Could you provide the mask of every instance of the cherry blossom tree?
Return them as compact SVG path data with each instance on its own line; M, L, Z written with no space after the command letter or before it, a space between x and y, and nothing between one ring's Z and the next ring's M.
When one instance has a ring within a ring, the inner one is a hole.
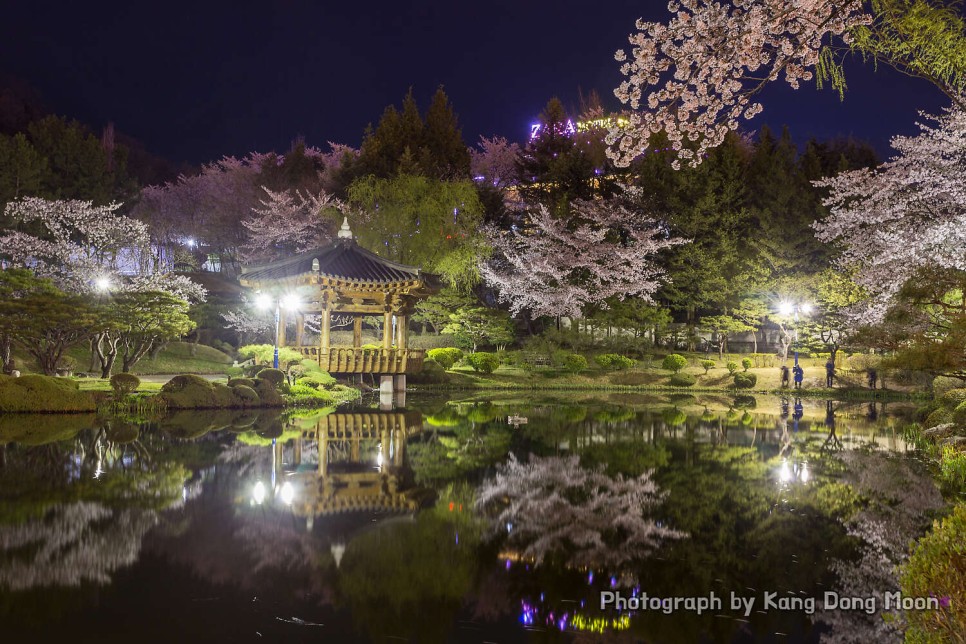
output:
M512 315L528 309L534 316L551 315L578 317L588 303L606 307L607 298L637 295L647 300L660 284L663 272L655 262L656 252L684 241L669 238L664 228L654 219L632 212L617 202L573 201L569 217L554 216L543 204L527 212L525 227L502 231L491 227L484 231L494 251L494 258L479 267L485 281L498 290L500 299L509 304Z
M324 192L317 195L306 194L299 191L284 191L278 192L262 187L267 197L260 200L261 206L252 208L253 215L247 219L242 220L242 224L249 232L247 241L241 248L241 257L248 261L276 258L287 253L304 251L324 244L330 239L331 219L322 214L327 210L347 211L343 202Z
M508 142L506 138L497 136L490 138L480 136L479 149L470 149L471 174L475 179L484 181L496 187L503 188L514 185L518 182L519 166L521 151L519 144Z
M608 151L618 165L627 165L644 150L652 133L665 132L677 154L675 169L683 159L693 166L700 163L706 150L721 143L728 131L738 129L740 119L750 119L762 111L761 104L752 100L768 83L782 78L795 90L805 80L829 81L842 95L846 87L839 50L853 51L933 83L959 106L964 106L963 90L966 83L966 58L961 53L966 43L962 18L954 5L938 0L803 0L795 2L780 0L733 0L729 3L700 0L672 0L667 7L673 15L667 24L638 20L636 33L630 35L631 51L619 50L616 55L625 79L614 93L631 111L627 123L610 131L608 143L616 146Z
M685 537L683 533L663 526L644 514L661 500L662 496L647 472L636 478L610 477L600 469L588 469L581 466L577 455L562 457L531 457L527 463L520 462L511 454L509 461L498 469L495 477L486 480L478 492L477 505L489 514L494 531L507 533L508 546L519 548L522 558L534 560L538 565L551 555L564 556L568 566L576 568L593 567L616 570L631 560L645 556L659 547L663 540ZM632 584L636 582L629 574L621 581Z
M703 0L672 0L667 8L674 15L667 24L638 20L637 31L628 38L632 46L630 56L622 49L615 54L626 79L614 92L631 109L626 126L611 131L607 142L617 146L610 152L618 165L626 165L642 151L651 135L664 130L678 156L675 167L684 159L697 166L706 150L722 143L728 131L737 129L739 119L752 119L763 107L751 99L768 82L782 77L794 88L813 78L812 70L818 63L824 35L847 37L848 29L867 20L859 0L807 0L791 3L780 0L734 0L733 5Z
M880 321L903 285L917 270L932 267L966 270L966 191L962 181L962 174L966 164L966 110L954 108L935 118L936 125L921 124L918 136L897 136L891 142L899 154L874 170L854 170L815 183L830 190L825 203L831 215L814 225L819 239L842 246L841 266L855 271L855 281L870 295L864 304L852 310L858 322L869 323Z

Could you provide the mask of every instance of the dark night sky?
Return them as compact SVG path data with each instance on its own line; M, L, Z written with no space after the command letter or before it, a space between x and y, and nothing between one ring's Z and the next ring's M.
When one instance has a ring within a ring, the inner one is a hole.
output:
M175 161L203 162L227 154L286 149L296 134L322 148L327 140L358 146L366 123L376 122L387 104L399 104L410 85L423 109L437 86L443 84L459 116L467 144L494 133L523 141L533 120L551 96L559 96L569 107L577 104L578 89L597 89L610 108L619 107L611 91L622 80L612 52L624 46L637 18L665 19L666 0L526 1L367 2L311 0L156 2L34 2L7 2L0 23L0 72L8 72L38 88L50 110L78 119L97 128L112 120L119 130L142 141L150 151ZM891 134L913 133L917 110L935 111L946 102L931 85L857 62L846 67L851 90L842 104L833 90L816 91L812 84L794 92L783 85L770 88L763 96L765 111L747 127L789 125L798 141L846 134L869 140L884 154Z

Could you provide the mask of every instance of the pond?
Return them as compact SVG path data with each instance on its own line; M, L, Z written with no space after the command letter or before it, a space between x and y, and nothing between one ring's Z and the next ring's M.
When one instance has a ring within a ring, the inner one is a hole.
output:
M897 641L890 618L897 588L893 566L942 505L942 498L901 433L909 405L745 397L620 394L497 397L409 395L406 408L380 412L376 405L322 412L184 412L161 419L5 415L0 420L0 634L6 642L23 637L103 642L181 638L186 641L322 641L507 642L548 641L744 642Z

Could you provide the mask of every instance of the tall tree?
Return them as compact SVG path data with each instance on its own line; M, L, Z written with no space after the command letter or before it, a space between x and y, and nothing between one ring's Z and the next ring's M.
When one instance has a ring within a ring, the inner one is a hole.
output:
M638 20L636 33L631 35L632 52L617 51L616 58L626 79L614 92L633 111L626 126L612 130L608 140L618 145L611 151L618 164L627 165L645 148L652 132L665 131L676 154L675 168L683 161L698 165L707 150L723 142L727 133L737 129L740 120L754 118L763 108L754 98L768 83L782 76L793 89L817 76L819 81L828 81L842 93L846 87L839 59L826 42L840 42L853 50L934 83L957 104L963 106L962 90L966 85L966 41L962 19L952 4L922 0L873 0L867 4L859 0L811 0L789 4L780 0L740 0L730 4L697 0L674 1L668 7L676 15L665 24Z
M495 252L492 260L481 265L481 271L487 283L498 290L500 299L508 303L512 314L527 310L535 316L543 315L580 317L586 304L603 304L611 296L624 297L636 294L648 299L660 285L664 273L656 261L656 253L682 242L667 237L666 231L657 221L614 202L574 201L567 217L554 216L544 204L527 212L525 227L509 231L488 229L487 236Z

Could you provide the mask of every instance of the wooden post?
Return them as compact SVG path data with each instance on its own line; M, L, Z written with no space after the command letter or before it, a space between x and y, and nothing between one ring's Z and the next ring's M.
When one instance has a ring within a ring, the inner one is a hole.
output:
M398 340L397 344L400 349L408 349L408 337L409 333L408 324L409 315L399 315L397 318L397 322Z
M353 348L360 348L362 343L362 316L357 315L353 317Z
M391 311L387 310L384 312L383 333L383 348L390 349L392 345L392 315Z
M297 347L301 350L302 342L304 331L304 315L300 313L296 315L296 339L295 343Z
M321 311L320 345L320 353L324 353L327 354L330 347L330 337L331 313L327 305Z

